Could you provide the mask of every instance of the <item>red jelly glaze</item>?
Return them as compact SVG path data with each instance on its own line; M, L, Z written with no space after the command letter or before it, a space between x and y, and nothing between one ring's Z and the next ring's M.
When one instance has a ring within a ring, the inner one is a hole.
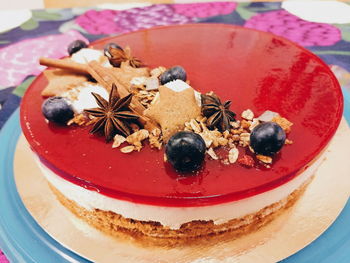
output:
M257 116L267 110L277 111L294 123L289 137L295 144L283 147L271 169L248 169L237 164L226 166L216 161L207 160L202 170L192 177L179 177L173 169L163 162L163 150L159 151L144 147L141 152L125 154L105 143L103 137L89 134L90 127L61 127L51 123L47 123L41 113L42 98L40 93L47 83L43 75L39 76L28 89L22 101L21 110L21 123L23 131L33 151L37 153L45 164L68 181L111 197L140 203L164 206L204 206L242 199L275 188L291 179L308 167L313 160L319 155L335 133L341 119L343 108L343 99L339 84L329 68L317 56L289 41L271 34L235 26L208 24L173 26L141 31L98 41L91 46L101 49L107 42L115 42L122 46L128 45L132 48L133 54L152 67L162 65L168 67L180 64L185 68L192 86L202 92L214 91L224 100L232 100L231 109L239 114L245 109L251 108Z

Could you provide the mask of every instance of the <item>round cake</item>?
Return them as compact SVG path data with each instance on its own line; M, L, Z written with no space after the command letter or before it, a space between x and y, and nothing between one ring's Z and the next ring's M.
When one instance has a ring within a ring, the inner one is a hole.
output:
M34 81L25 94L21 106L21 124L23 132L52 190L63 205L85 221L107 233L118 236L123 234L158 244L186 243L224 234L236 236L248 233L264 225L294 203L311 180L324 155L325 149L338 127L343 111L342 95L338 82L328 67L318 57L289 41L270 34L234 26L218 25L186 25L151 29L97 41L88 47L78 43L68 49L70 56L60 60L43 58L40 63L55 68L47 70ZM51 105L58 102L70 113L55 119Z

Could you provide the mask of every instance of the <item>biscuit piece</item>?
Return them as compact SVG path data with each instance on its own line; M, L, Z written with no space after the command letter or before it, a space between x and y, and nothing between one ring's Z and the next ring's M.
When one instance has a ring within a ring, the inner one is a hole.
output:
M144 114L148 117L154 120L160 124L162 131L163 135L163 139L165 142L175 133L183 129L185 123L195 118L200 115L201 111L199 106L196 101L194 91L192 87L188 88L180 92L177 92L164 86L160 86L159 91L159 98L156 98L154 102L145 110Z
M72 71L59 69L55 69L53 70L48 70L44 71L44 74L48 81L48 84L44 90L42 91L41 95L47 97L54 96L58 96L76 86L88 80L87 76L80 74L70 72Z
M121 84L129 89L131 85L131 80L136 77L148 77L150 76L149 69L144 67L142 68L135 68L130 66L129 62L122 62L120 68L112 68L111 70L115 76L119 80Z

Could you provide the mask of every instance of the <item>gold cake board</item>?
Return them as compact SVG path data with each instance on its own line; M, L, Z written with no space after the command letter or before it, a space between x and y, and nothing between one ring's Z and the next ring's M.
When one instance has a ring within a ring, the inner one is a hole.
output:
M95 229L76 217L58 202L38 168L23 136L20 137L16 150L14 164L14 171L17 188L25 206L29 212L41 227L52 237L64 246L78 254L94 262L135 262L140 263L169 262L186 263L253 262L266 263L279 261L295 253L309 244L324 232L335 220L345 205L350 195L350 137L350 130L344 118L335 136L326 151L325 160L318 169L313 180L296 204L266 226L255 232L234 240L217 242L209 246L194 246L169 248L153 247L143 247L127 240L111 237Z

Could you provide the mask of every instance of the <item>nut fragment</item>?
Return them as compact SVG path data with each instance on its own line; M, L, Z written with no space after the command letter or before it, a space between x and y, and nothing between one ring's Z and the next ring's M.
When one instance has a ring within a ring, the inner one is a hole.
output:
M231 125L233 129L237 129L240 128L240 122L241 121L237 120L234 122L230 122L230 126Z
M251 121L242 120L241 123L241 127L244 129L249 129L251 125Z
M219 159L214 150L212 149L214 148L209 148L207 151L207 153L212 159L217 160Z
M279 116L279 114L275 112L267 110L268 111L266 111L258 117L258 120L263 122L267 122L272 121L273 118L277 116Z
M239 154L239 152L237 148L234 148L230 149L228 156L229 162L232 164L236 162L238 158Z
M149 133L147 130L143 129L140 130L135 132L127 137L126 140L129 143L133 145L135 150L140 151L142 147L142 141L149 137Z
M135 149L133 145L128 145L130 146L126 146L120 149L121 152L124 153L130 153Z
M190 125L192 129L195 133L199 133L201 132L201 128L197 121L194 119L193 118L190 122Z
M240 139L239 144L243 147L249 146L250 142L250 133L241 133L240 135Z
M116 135L115 135L113 140L114 140L112 147L112 148L116 148L120 146L120 145L126 141L126 138L118 134Z
M293 144L293 141L288 139L286 139L285 142L286 145L290 145Z
M287 119L282 117L278 115L278 116L275 117L271 120L274 122L280 125L285 132L288 133L291 131L291 126L294 124L288 120Z
M73 118L67 122L67 124L68 126L74 124L76 124L80 126L85 124L90 120L83 114L77 114L79 115L75 115L74 118Z
M160 150L162 148L162 144L161 131L159 128L154 128L149 134L149 141L151 148L156 148Z
M241 115L241 117L247 120L253 120L254 116L254 114L250 109L246 109L248 110L243 111Z
M260 155L256 155L256 158L260 161L267 164L271 164L272 162L272 158L270 156Z
M250 126L249 129L251 132L258 124L259 126L260 122L257 118L254 118L253 121L252 121Z

